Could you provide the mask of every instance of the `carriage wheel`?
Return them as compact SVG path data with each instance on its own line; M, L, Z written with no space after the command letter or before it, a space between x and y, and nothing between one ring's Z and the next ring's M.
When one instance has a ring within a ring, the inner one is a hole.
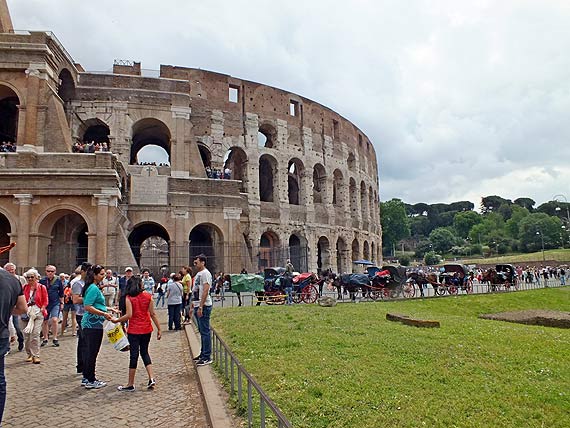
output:
M407 282L403 285L402 290L403 296L406 298L413 298L415 295L415 288L414 283L409 283Z
M295 290L292 294L292 301L297 304L302 302L303 301L303 297L302 293L300 293L296 291Z
M435 294L439 296L441 296L445 295L446 289L446 287L442 285L436 285L434 289Z
M308 304L310 304L315 303L319 295L317 288L313 285L309 283L303 290L301 294L301 300Z
M378 299L382 298L382 294L381 291L377 290L371 290L369 293L371 299L374 301L378 300Z
M448 291L450 295L457 295L458 293L458 287L454 285L450 285L449 287L448 285L447 291Z
M390 290L390 298L396 299L401 293L401 287L399 286L395 288Z
M390 298L390 290L386 288L382 288L382 297L385 298Z

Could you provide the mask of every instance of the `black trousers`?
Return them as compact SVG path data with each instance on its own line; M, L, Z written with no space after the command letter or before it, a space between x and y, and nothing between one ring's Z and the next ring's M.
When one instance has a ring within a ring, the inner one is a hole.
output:
M128 334L129 343L130 347L130 354L129 369L136 369L139 355L139 353L141 357L145 366L145 367L153 363L152 362L148 350L152 332L145 334Z
M179 330L181 327L180 322L181 324L181 304L176 304L172 305L168 305L168 329L172 331L173 325L176 330Z
M96 380L95 374L96 360L101 346L103 335L103 329L84 328L83 332L85 339L85 349L83 367L83 377L87 379L90 383Z
M78 327L77 338L78 336L77 347L77 362L76 369L77 373L83 373L84 362L85 344L85 340L81 325L82 315L76 315L76 320Z

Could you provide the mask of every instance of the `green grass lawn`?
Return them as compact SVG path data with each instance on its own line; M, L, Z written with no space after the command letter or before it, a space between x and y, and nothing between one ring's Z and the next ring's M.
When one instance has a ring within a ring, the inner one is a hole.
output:
M543 255L541 251L531 253L523 253L496 257L480 258L466 258L460 261L465 264L487 264L512 263L514 264L528 262L539 262L543 261ZM546 262L550 261L563 262L570 262L570 249L555 249L551 250L545 250L544 255Z
M297 428L371 427L570 427L570 330L517 324L477 319L478 314L523 309L546 309L570 311L570 287L512 293L376 303L341 304L331 308L307 305L218 309L213 314L213 325L249 371ZM440 329L421 329L387 321L384 317L388 311L441 322Z

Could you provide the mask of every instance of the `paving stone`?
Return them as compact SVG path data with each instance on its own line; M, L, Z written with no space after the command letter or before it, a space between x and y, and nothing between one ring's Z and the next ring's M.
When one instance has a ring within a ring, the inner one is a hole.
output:
M163 336L158 342L154 333L150 349L157 385L154 390L146 390L147 377L142 360L139 360L135 383L137 390L133 393L118 392L117 387L127 382L128 374L129 353L116 352L104 339L97 361L97 378L108 382L108 386L98 390L87 390L80 386L81 376L75 374L76 337L69 335L60 338L60 348L45 347L40 350L41 365L25 363L26 353L14 351L5 358L7 383L7 398L3 424L5 428L18 428L27 426L57 428L80 426L98 428L103 426L124 427L152 427L159 426L170 427L207 428L208 424L195 369L188 357L188 343L183 331L169 332L166 327L165 312L158 310Z

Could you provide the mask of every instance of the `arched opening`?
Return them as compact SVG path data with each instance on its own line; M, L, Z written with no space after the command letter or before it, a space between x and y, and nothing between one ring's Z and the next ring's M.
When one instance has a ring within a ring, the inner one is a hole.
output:
M248 159L246 154L244 150L238 147L233 147L224 155L224 171L229 169L230 175L230 179L235 180L241 180L240 192L247 193L247 167Z
M326 194L326 173L323 165L319 164L315 164L313 171L313 181L312 185L313 189L313 203L324 203Z
M360 255L360 249L358 240L355 238L352 243L352 261L358 260L361 258Z
M10 88L0 84L0 152L16 152L17 135L19 112L19 106L20 102L16 93Z
M372 222L376 220L372 217L376 215L376 213L372 187L369 187L368 194L369 201L368 205L369 217L371 218L368 220Z
M267 267L277 266L285 263L285 258L280 247L279 237L273 231L265 231L260 238L258 268L261 270Z
M211 153L209 149L204 145L202 144L198 144L198 147L200 155L203 165L206 170L208 170L208 168L211 168Z
M367 200L368 202L366 188L364 181L361 181L360 188L360 196L361 208L362 218L364 221L368 221L368 207Z
M370 260L370 252L369 245L368 241L365 240L363 244L363 258L366 260Z
M145 160L146 163L154 163L157 165L164 163L170 164L170 157L171 149L170 145L171 133L167 126L159 120L152 118L146 118L135 123L132 128L132 140L130 160L130 164L137 164L141 162L138 157L139 153L144 147L149 146L153 149L156 154L156 160L150 162ZM162 153L158 148L162 148L168 155L167 159L158 158L158 154Z
M166 265L170 265L169 258L169 244L170 240L169 235L165 228L159 224L152 222L147 222L136 225L129 235L128 239L130 247L137 264L141 268L148 268L154 275L158 275L162 266Z
M259 187L260 201L265 202L274 202L276 199L275 195L276 191L275 186L275 178L277 175L277 161L272 157L268 155L262 155L259 161Z
M296 205L300 205L302 201L301 192L301 181L304 168L303 163L298 159L291 159L288 164L288 196L289 204Z
M358 208L358 193L356 184L355 180L351 176L349 183L350 205L352 218L357 220L359 211Z
M295 270L302 273L308 271L307 262L307 246L305 238L296 234L292 234L289 239L289 258L294 267Z
M258 143L259 147L274 148L276 139L277 133L275 129L272 125L264 124L259 127L258 133Z
M53 212L46 216L40 225L38 233L38 265L43 266L49 263L57 267L59 272L72 272L80 264L87 261L88 249L88 227L86 221L80 214L69 209L61 209Z
M333 205L342 206L344 205L344 191L343 187L344 179L342 173L339 169L336 169L333 174L334 181L333 184Z
M214 225L204 223L194 227L190 233L189 238L189 252L190 258L189 262L192 262L194 257L200 254L206 255L207 259L206 267L213 274L220 271L224 271L223 236L220 230Z
M347 254L348 256L347 244L343 238L339 237L336 243L336 257L337 273L347 273Z
M7 217L0 212L0 247L4 247L10 245L10 238L9 234L11 233L11 226L9 221ZM0 266L4 266L10 259L9 254L11 253L8 251L0 254Z
M64 104L64 109L67 114L69 105L72 100L75 99L75 84L72 76L69 70L64 68L60 71L59 78L58 95L62 100Z
M332 267L330 257L330 244L328 238L324 236L321 236L318 241L317 246L317 273L320 274L325 271Z
M80 126L78 134L82 143L76 143L73 148L73 152L79 152L92 153L96 151L110 151L110 138L109 140L110 131L109 126L104 122L97 118L93 118L85 121Z
M348 154L347 163L348 168L350 171L354 171L355 169L356 163L355 156L352 152Z

